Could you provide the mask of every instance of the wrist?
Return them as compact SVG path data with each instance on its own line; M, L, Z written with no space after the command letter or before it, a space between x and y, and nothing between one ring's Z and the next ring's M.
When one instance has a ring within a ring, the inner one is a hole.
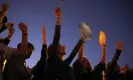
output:
M46 41L44 41L43 44L46 44Z
M60 19L61 17L60 16L56 16L56 19Z
M58 21L56 21L56 25L59 25L61 23Z
M60 25L60 21L56 20L56 25Z
M56 20L60 20L62 18L58 17L57 16Z
M116 53L121 53L122 51L122 50L117 48L116 51Z
M104 44L103 43L102 48L106 48L106 45Z
M28 34L28 31L27 30L23 31L22 29L22 34Z
M85 43L85 39L81 39L79 40L83 43Z
M58 18L57 17L56 22L60 22L60 18Z
M28 33L27 32L23 33L25 32L21 33L24 35L28 35Z

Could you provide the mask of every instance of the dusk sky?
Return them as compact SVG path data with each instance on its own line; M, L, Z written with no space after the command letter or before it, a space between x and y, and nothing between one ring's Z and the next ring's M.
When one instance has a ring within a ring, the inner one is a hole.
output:
M105 32L107 37L107 59L106 57L107 63L110 61L115 53L116 47L116 42L120 40L121 41L123 42L124 48L123 52L122 53L118 62L120 66L124 66L126 63L129 64L129 67L133 68L133 16L133 0L65 0L63 4L61 6L62 11L61 26L62 24L61 33L61 39L60 43L66 45L67 47L67 54L64 58L68 57L68 56L79 39L80 37L78 29L80 23L83 22L87 22L90 26L92 30L92 40L86 42L85 45L85 53L84 55L88 57L88 58L92 64L92 66L94 66L99 63L101 56L102 49L98 42L98 35L101 30ZM29 36L29 42L30 42L35 46L35 50L29 60L27 60L27 64L31 67L33 67L39 59L40 58L42 41L41 30L41 26L44 25L46 26L47 30L46 29L47 35L47 44L50 45L53 39L53 35L55 27L55 20L54 9L56 6L60 1L58 0L9 0L10 2L10 7L7 15L10 22L16 23L15 24L15 32L13 36L9 45L11 47L16 47L17 45L21 40L21 32L18 27L17 24L20 22L24 22L28 25L29 33L28 38ZM4 38L7 34L6 30L5 32L0 35ZM4 2L2 1L4 0L0 0L0 3ZM76 57L73 61L78 57L76 55Z

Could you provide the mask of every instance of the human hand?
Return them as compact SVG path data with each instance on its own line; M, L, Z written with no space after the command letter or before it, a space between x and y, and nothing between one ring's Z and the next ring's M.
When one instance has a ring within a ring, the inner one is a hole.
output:
M123 50L123 45L121 41L118 41L116 44L116 48L120 50Z
M100 31L99 34L99 43L103 48L106 44L106 36L104 32L102 31Z
M28 30L28 28L26 24L22 22L20 22L18 26L19 26L19 27L22 32L22 33L27 34Z
M14 26L15 25L11 22L8 22L6 25L6 26L8 30L8 35L11 35L9 36L13 35L14 31L15 31Z
M61 9L62 8L57 7L57 9L56 7L54 11L56 18L60 18L62 14Z

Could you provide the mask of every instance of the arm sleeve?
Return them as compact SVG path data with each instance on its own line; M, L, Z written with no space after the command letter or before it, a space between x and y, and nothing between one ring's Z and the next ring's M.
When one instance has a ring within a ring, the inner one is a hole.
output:
M56 25L55 28L54 36L53 40L53 44L59 44L60 39L61 27L60 25Z
M113 71L115 71L114 68L115 70L117 66L117 62L122 51L117 49L115 54L112 59L112 61L108 63L107 68L107 72L108 74Z
M112 60L112 64L117 64L117 62L122 51L118 49L117 48L115 55L114 55Z
M85 41L79 40L78 43L77 43L69 56L65 61L70 65L72 61L76 55L79 50L81 46L84 42Z
M106 64L104 62L104 64L100 62L99 64L94 67L94 73L95 71L100 73L101 73L101 72L106 70Z
M37 63L32 69L32 74L43 74L45 68L45 64L47 56L47 46L48 45L44 44L43 43L41 53L41 57L39 61Z

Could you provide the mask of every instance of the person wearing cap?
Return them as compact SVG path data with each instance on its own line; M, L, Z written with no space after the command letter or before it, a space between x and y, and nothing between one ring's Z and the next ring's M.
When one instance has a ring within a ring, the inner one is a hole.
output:
M24 23L20 22L22 23L19 23L19 27L22 32L22 39L21 44L19 49L15 48L9 47L2 43L0 43L0 49L4 51L5 54L3 54L6 59L10 58L8 57L17 56L25 56L26 53L25 52L28 46L28 42L27 38L28 40L27 34L28 36L27 31L28 33L27 27Z
M3 72L3 76L4 80L29 80L31 76L27 69L25 65L25 60L30 58L31 55L34 50L34 48L33 44L29 43L28 42L28 47L26 51L26 55L24 56L20 56L16 57L18 56L15 57L15 56L8 59L7 60L4 71ZM20 42L17 46L18 50L19 49L21 44Z

